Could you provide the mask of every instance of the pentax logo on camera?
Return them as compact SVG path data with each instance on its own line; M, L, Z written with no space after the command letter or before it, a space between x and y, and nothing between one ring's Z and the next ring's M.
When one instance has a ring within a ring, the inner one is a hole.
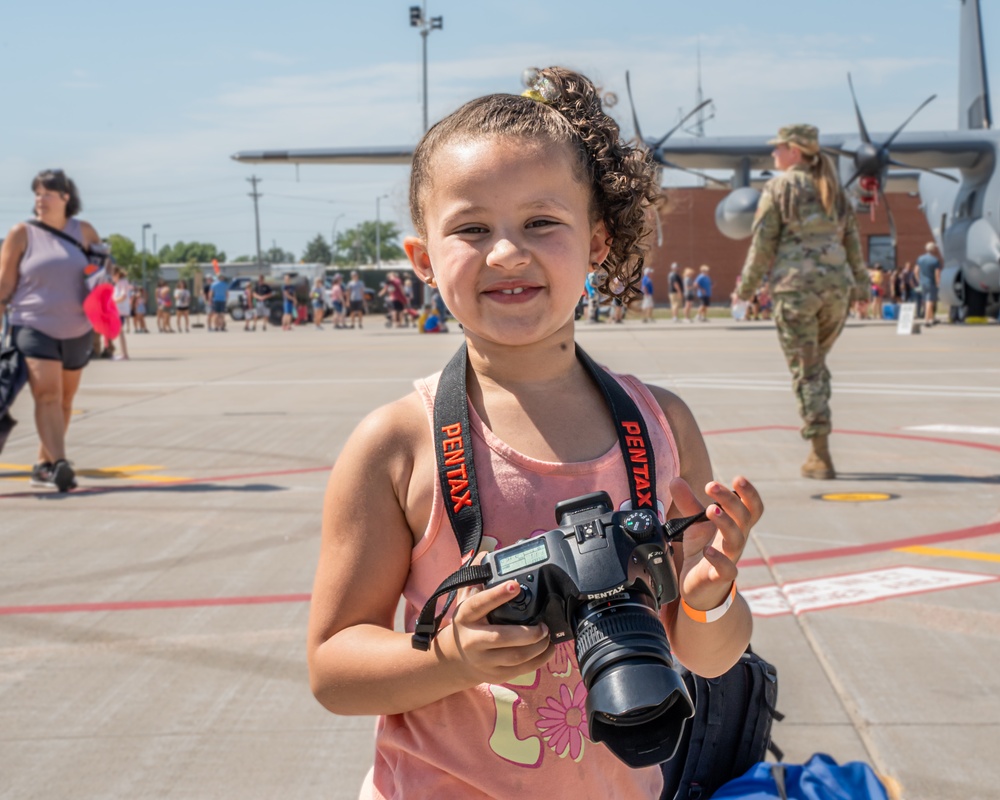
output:
M452 467L446 473L448 479L451 503L456 514L464 507L472 507L462 433L462 423L455 423L442 427L442 432L445 436L441 444L443 458L445 466Z
M613 589L597 593L593 593L584 595L585 599L590 600L600 600L612 597L620 593L624 588L625 584L624 583Z
M653 503L649 480L649 466L648 455L642 435L642 430L638 423L626 420L621 423L626 432L625 443L628 449L628 466L637 495L639 507L653 507Z

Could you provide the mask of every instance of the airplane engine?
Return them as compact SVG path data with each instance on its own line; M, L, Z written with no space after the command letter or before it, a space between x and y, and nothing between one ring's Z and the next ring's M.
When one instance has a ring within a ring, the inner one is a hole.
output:
M970 225L966 239L966 253L967 263L964 270L965 277L969 284L980 291L990 293L1000 291L1000 239L990 222L980 217Z
M715 214L717 226L721 233L727 237L736 240L748 238L751 234L752 226L760 196L760 191L751 187L741 187L729 193L717 206Z

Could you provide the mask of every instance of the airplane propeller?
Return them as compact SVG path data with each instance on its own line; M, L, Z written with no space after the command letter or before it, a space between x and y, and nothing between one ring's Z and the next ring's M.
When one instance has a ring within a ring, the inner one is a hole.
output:
M922 109L935 99L936 95L929 96L883 143L873 141L866 126L856 95L850 73L848 73L848 80L862 143L854 150L832 147L823 148L828 152L852 159L855 166L854 172L844 184L846 190L858 179L863 201L872 206L872 215L876 205L881 202L885 206L892 240L896 243L896 227L889 203L884 190L884 177L889 166L921 170L955 182L959 180L953 176L935 169L910 165L893 157L889 148L902 131Z
M626 85L632 116L633 125L637 140L641 146L649 150L654 161L663 167L688 173L717 184L728 187L728 182L719 179L705 173L686 168L669 161L659 151L660 147L690 119L701 110L710 104L711 100L705 100L685 115L676 125L655 141L645 139L642 135L631 89L629 72L626 70Z

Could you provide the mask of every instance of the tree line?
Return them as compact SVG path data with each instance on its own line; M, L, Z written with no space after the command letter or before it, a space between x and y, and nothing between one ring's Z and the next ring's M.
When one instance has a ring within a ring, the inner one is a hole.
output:
M260 254L265 263L318 263L341 267L358 266L377 263L379 256L384 261L398 260L406 255L399 243L400 231L393 222L366 221L337 235L333 244L320 233L308 243L300 259L291 252L276 245ZM161 264L185 264L192 267L214 261L226 262L226 254L210 242L179 242L161 247L158 252L145 254L145 278L156 278ZM130 280L140 280L143 276L143 254L132 239L121 234L113 234L106 238L115 262L126 270ZM233 259L234 263L256 263L256 255L241 255Z

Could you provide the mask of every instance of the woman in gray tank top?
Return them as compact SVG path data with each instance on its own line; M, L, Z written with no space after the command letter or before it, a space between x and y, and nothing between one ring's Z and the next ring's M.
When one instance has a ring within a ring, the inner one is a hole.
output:
M82 307L87 291L83 272L88 260L79 247L49 231L28 223L18 223L11 229L0 251L0 314L9 311L15 340L27 363L31 393L35 404L35 420L40 441L39 462L32 468L32 485L67 491L76 486L74 472L66 457L65 438L70 419L73 399L92 348L93 331ZM45 170L32 179L35 220L67 235L86 248L101 241L91 224L74 218L82 207L75 184L60 170Z

